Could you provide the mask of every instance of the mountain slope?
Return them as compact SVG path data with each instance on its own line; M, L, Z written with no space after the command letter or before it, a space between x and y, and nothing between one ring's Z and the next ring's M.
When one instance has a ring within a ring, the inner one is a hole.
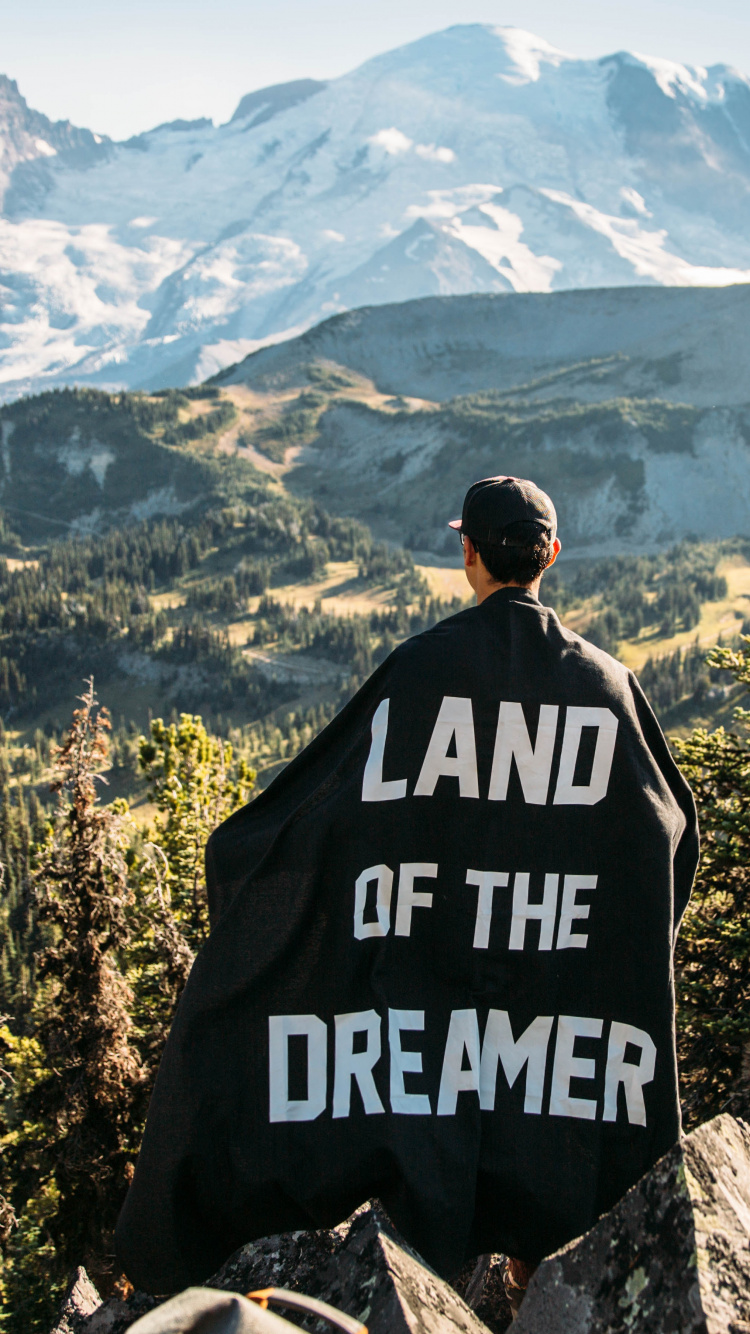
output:
M433 298L348 312L278 346L263 348L203 387L145 395L111 395L88 389L24 399L0 409L0 505L25 542L47 541L56 534L96 532L154 515L187 517L210 502L224 505L260 480L368 524L377 537L442 560L458 557L455 535L444 525L475 478L501 472L533 477L555 497L566 555L654 550L690 534L705 540L747 533L750 510L750 285L723 290L635 288L585 292Z
M80 162L61 150L18 162L11 174L0 229L4 310L0 333L0 387L5 398L52 381L152 387L202 378L258 346L348 307L432 294L553 290L614 285L719 286L750 279L750 81L724 66L703 71L623 52L595 61L578 60L519 30L470 25L450 29L381 56L327 85L308 80L248 94L227 126L175 121L120 145L95 144ZM10 132L0 116L0 137L7 155Z
M444 526L448 513L459 512L462 494L477 477L500 473L531 476L554 495L566 553L650 550L690 534L708 539L747 532L750 500L750 285L722 290L635 288L549 294L481 295L421 300L354 311L332 318L295 339L259 351L215 377L215 387L242 387L252 406L252 420L241 428L243 441L283 462L286 487L319 498L333 512L358 515L380 535L424 553L455 554L455 536ZM268 426L268 403L281 404L281 415Z
M259 350L215 376L216 385L243 383L260 390L303 382L305 364L318 360L339 363L373 381L380 392L442 401L457 395L489 390L508 391L536 401L559 397L589 402L629 395L708 407L750 402L750 284L720 289L672 289L636 287L539 294L486 295L415 300L351 311L332 317L298 337Z

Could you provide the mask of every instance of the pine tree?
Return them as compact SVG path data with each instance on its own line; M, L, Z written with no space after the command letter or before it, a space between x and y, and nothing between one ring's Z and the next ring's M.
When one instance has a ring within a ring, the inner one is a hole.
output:
M165 880L170 892L171 910L191 950L198 949L209 932L204 867L205 844L210 834L218 824L248 799L255 782L255 773L242 759L234 766L232 744L209 734L200 716L182 713L178 721L167 725L160 719L152 720L149 739L143 738L140 747L140 765L147 779L153 799L165 819L154 839L163 851L165 859Z
M39 956L32 1033L25 1038L4 1029L5 1065L13 1080L6 1099L5 1174L11 1178L10 1202L20 1221L8 1242L7 1288L14 1331L33 1329L49 1308L51 1294L75 1264L83 1264L105 1293L114 1283L113 1230L132 1172L143 1115L143 1070L131 1039L130 992L117 961L129 944L129 891L121 816L116 809L100 807L95 782L106 756L109 721L89 684L57 760L59 804L57 822L39 856L34 878L39 917L50 937Z
M702 840L701 861L691 901L678 940L676 959L676 984L678 1008L678 1053L686 1125L693 1126L724 1110L743 1117L750 1115L750 709L735 709L736 731L695 729L687 739L675 741L677 756L696 797ZM750 636L743 636L744 645L738 649L718 647L707 656L708 667L730 672L737 682L750 686Z

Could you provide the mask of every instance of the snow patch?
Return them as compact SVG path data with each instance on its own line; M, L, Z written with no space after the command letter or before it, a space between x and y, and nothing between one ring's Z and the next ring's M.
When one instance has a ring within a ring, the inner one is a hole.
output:
M57 150L45 140L40 138L35 138L35 145L40 155L45 156L57 156Z
M696 97L699 101L705 102L709 99L704 85L708 75L707 69L700 67L690 67L669 60L656 57L650 57L634 52L635 58L650 70L662 92L673 100L678 92Z
M86 536L95 532L100 528L102 520L102 511L100 507L97 507L89 512L78 516L69 524L69 531L74 535Z
M143 229L153 226L158 221L158 217L146 216L140 216L130 219L127 225L134 228Z
M395 156L406 152L413 146L413 140L394 127L387 129L382 129L367 140L374 146L382 148L388 155Z
M55 452L57 461L63 465L70 476L76 477L82 475L87 468L92 472L100 488L103 487L108 468L116 460L116 455L106 446L95 440L83 445L80 440L80 434L77 427L66 445L58 446Z
M426 191L428 203L422 204L412 204L406 210L406 218L450 219L466 210L483 205L502 193L502 187L496 184L472 184L449 190L430 190Z
M647 208L644 198L638 191L631 187L622 187L620 191L620 195L625 204L641 216L646 217L653 217L652 213Z
M431 144L415 144L415 153L424 160L436 162L451 163L455 160L456 156L455 152L448 147Z
M507 53L515 68L512 72L498 75L503 81L513 86L539 81L542 63L555 67L573 58L532 33L512 27L498 27L493 30L497 36L501 38Z
M560 191L541 189L540 194L567 207L582 222L608 239L616 253L629 262L638 276L651 279L665 286L711 286L720 287L750 281L750 269L736 269L693 265L665 248L668 236L667 230L645 231L636 221L607 215L591 206Z
M196 361L191 383L200 384L206 379L263 347L274 345L300 335L310 326L304 323L271 335L264 339L226 339L205 345L200 350Z
M465 224L459 214L446 229L481 255L520 292L537 291L551 292L555 274L562 268L562 262L552 256L535 254L531 248L520 240L523 229L521 218L497 204L485 203L480 210L492 225Z
M161 515L177 515L186 509L191 502L180 502L172 485L149 491L145 498L130 505L129 512L132 518L139 521Z
M456 155L452 149L432 143L417 143L395 127L379 131L370 137L367 142L383 150L388 156L399 156L407 153L412 149L421 159L432 162L449 163L455 161Z

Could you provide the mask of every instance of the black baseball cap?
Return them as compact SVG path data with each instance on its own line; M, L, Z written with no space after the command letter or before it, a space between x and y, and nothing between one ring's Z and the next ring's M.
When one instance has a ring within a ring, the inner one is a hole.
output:
M504 545L504 531L508 525L519 523L531 523L547 532L552 539L556 536L557 518L555 509L550 497L531 481L508 476L497 476L480 480L472 485L465 496L461 518L450 521L449 527L464 533L478 543Z

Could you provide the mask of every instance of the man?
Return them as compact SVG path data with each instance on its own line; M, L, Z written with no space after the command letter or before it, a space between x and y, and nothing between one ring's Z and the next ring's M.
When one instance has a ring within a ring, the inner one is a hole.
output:
M530 482L496 476L471 487L458 522L466 571L478 603L399 647L324 732L255 800L216 830L206 851L212 934L194 966L162 1060L140 1159L117 1234L121 1258L135 1286L162 1292L203 1280L236 1246L271 1232L336 1224L367 1198L378 1196L407 1240L440 1272L451 1277L472 1255L501 1251L531 1264L590 1226L678 1138L679 1124L673 1025L672 947L689 894L697 860L695 805L633 675L568 629L537 599L540 577L560 552L553 502Z

